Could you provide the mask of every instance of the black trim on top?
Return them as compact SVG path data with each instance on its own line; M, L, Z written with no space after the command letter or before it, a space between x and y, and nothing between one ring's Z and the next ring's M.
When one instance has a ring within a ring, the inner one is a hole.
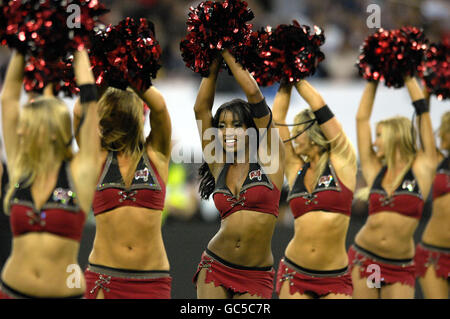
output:
M400 184L390 196L391 197L397 195L404 194L418 197L421 199L423 199L422 193L418 184L417 179L414 174L411 167L410 167L403 177ZM388 196L386 191L382 185L382 180L387 170L387 166L384 166L380 171L376 177L374 181L370 190L370 193L379 193ZM411 191L405 188L410 185L405 186L405 181L409 181L413 183L413 190Z
M287 200L288 202L294 198L298 197L302 197L309 194L309 197L314 194L323 191L337 191L341 193L342 189L336 173L333 167L329 161L328 161L322 173L314 186L314 188L311 193L307 190L304 182L304 178L306 173L310 166L309 162L305 163L301 170L299 170L298 174L292 188L289 193ZM321 181L322 177L331 177L329 181L328 186Z
M259 163L250 163L248 172L245 180L239 192L239 194L250 188L254 186L261 185L265 186L272 190L274 187L272 183L263 170ZM223 193L231 196L236 197L231 191L226 184L226 178L230 164L229 163L225 163L223 168L218 177L215 189L213 195L216 193ZM260 178L256 175L257 181L253 181L253 178L250 178L250 173L258 171L260 169Z

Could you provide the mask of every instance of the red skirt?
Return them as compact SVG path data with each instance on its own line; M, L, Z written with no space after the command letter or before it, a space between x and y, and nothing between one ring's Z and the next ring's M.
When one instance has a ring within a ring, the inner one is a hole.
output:
M13 296L14 295L10 292L8 292L8 290L4 285L2 282L0 285L0 299L18 299L17 297Z
M280 260L277 276L276 287L276 291L279 296L282 285L285 281L288 281L290 287L289 292L292 295L299 291L300 294L311 293L316 297L321 297L331 293L336 294L343 294L352 296L353 292L353 287L350 273L347 267L341 270L325 271L318 271L306 269L297 265L285 257Z
M213 282L216 287L221 286L235 293L248 293L251 295L257 295L266 299L271 299L273 291L273 283L275 272L273 267L246 267L232 264L222 259L207 249L203 254L193 279L194 284L196 284L198 275L203 268L206 269L206 274L205 283L209 283Z
M380 272L380 285L399 283L413 287L415 287L415 268L414 259L410 259L400 260L384 258L374 254L354 244L350 248L348 252L350 272L350 274L354 266L360 266L360 278L367 278L374 274L373 270L367 268L373 264L379 266Z
M442 248L422 243L419 243L416 248L415 260L416 268L416 277L424 277L427 270L432 264L437 276L446 279L450 278L450 248Z
M96 299L98 293L101 288L105 299L171 299L171 278L168 271L142 271L117 269L96 265L90 264L85 272L86 288L85 299Z

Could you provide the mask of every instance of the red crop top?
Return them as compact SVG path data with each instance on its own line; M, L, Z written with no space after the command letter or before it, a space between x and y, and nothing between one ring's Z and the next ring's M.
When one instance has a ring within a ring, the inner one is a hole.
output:
M369 215L384 211L391 211L410 217L420 219L424 205L424 201L416 179L411 168L408 170L399 186L390 197L386 192L381 185L382 179L388 167L383 167L373 183L370 193L369 200Z
M126 188L119 167L116 152L110 152L106 160L101 177L94 196L93 205L94 216L106 212L118 207L128 206L141 207L158 210L163 210L165 198L166 188L164 183L145 151L136 168L133 180L129 188Z
M63 162L59 171L56 185L49 198L40 210L37 210L34 204L31 193L31 186L25 187L23 181L17 185L9 203L10 207L10 217L11 229L14 237L18 236L31 232L45 232L53 234L78 241L80 241L86 216L76 202L76 194L70 173L69 163Z
M296 179L287 199L294 217L297 218L311 211L324 211L337 213L341 213L347 216L351 216L351 209L353 197L353 192L346 187L339 179L336 174L332 165L328 162L322 174L319 178L317 184L312 193L309 193L304 184L304 177L311 164L308 161L298 172Z
M238 211L243 210L255 211L263 213L271 214L278 218L279 204L281 193L268 177L263 171L259 163L250 163L249 172L239 193L238 197L234 196L226 184L226 176L229 168L229 164L225 164L218 178L215 189L213 193L213 199L216 207L219 211L221 218L223 219Z
M433 199L435 199L446 194L450 192L450 157L446 157L441 163L438 167L436 175L434 180L433 191L432 196L433 194Z

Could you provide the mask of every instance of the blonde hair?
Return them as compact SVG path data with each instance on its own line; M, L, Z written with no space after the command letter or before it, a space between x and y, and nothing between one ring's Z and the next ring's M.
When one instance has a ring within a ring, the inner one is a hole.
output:
M14 191L15 185L24 182L26 187L30 186L34 181L37 176L44 176L50 173L55 167L55 161L68 161L72 159L73 155L71 144L72 134L71 119L69 111L65 103L61 100L55 97L42 96L35 99L31 99L21 110L18 124L18 132L19 136L15 154L9 159L8 168L10 175L10 183L4 201L4 209L5 213L9 214L9 202ZM53 153L53 157L48 155Z
M384 163L389 171L394 168L398 156L406 160L407 163L400 173L396 177L389 186L389 188L393 188L400 183L406 173L410 168L415 158L417 152L416 139L416 133L413 129L411 122L407 117L398 116L383 120L377 123L377 127L380 126L382 130L381 135L383 141L384 155ZM369 197L371 184L358 191L355 197L360 200L367 201Z
M320 147L320 156L314 176L314 185L316 184L328 161L329 157L330 144L325 137L320 129L319 125L315 121L314 124L308 129L306 131L308 138ZM310 121L315 119L314 113L309 109L305 109L296 115L294 119L294 123L300 123ZM304 128L297 124L292 130L292 136L296 136ZM306 157L305 160L307 162L310 160Z
M398 116L378 122L377 126L382 125L382 135L385 158L385 161L388 169L394 167L396 161L397 153L410 164L404 171L408 170L414 159L417 152L416 141L416 133L413 129L411 121L407 117Z
M316 120L310 128L305 131L309 139L310 140L320 147L320 157L315 171L314 180L314 184L317 184L319 178L325 168L329 159L331 148L331 143L332 143L339 138L339 135L330 141L326 138L321 129L319 125ZM305 109L296 115L294 119L294 123L300 123L310 121L315 119L314 113L309 109ZM292 136L296 136L304 128L299 125L295 125L291 132ZM352 146L350 143L346 143L346 145L340 149L339 154L342 154L349 151ZM348 165L356 165L356 160L355 156L348 156ZM310 161L307 157L305 161Z
M144 151L145 140L144 135L144 124L143 117L144 113L143 102L132 90L122 90L109 87L98 102L101 134L101 140L102 148L109 151L120 152L131 157L132 162L126 177L130 177L134 171Z

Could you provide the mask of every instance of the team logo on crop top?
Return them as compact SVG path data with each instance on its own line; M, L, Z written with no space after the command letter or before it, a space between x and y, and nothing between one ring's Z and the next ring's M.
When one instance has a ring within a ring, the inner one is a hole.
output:
M405 180L402 185L402 189L405 189L411 192L413 192L416 186L416 181L414 180Z
M318 185L319 187L323 185L324 185L327 189L333 180L333 176L331 175L324 175L326 176L321 176L318 182Z
M146 167L143 169L139 170L135 172L135 180L138 180L142 178L144 182L147 182L149 177L149 171L147 167Z
M250 180L254 180L252 179L257 178L259 182L260 181L262 180L262 173L261 169L256 169L258 170L254 170L249 173L249 176Z
M67 189L60 188L56 188L53 193L52 199L56 202L61 202L62 204L66 204L70 199L70 198L74 196L74 194L71 190Z

